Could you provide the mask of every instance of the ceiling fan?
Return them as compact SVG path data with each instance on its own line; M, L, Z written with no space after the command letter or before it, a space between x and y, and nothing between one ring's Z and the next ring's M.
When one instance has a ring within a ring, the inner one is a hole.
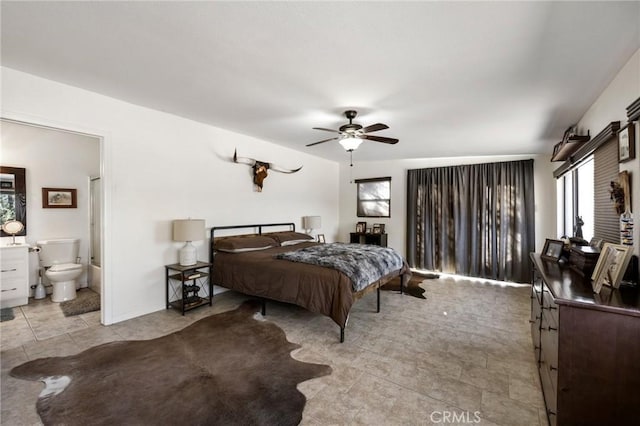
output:
M353 110L348 110L343 113L350 123L341 126L338 130L318 127L314 127L313 129L337 133L340 135L305 145L308 147L337 139L346 151L352 151L358 148L363 140L368 140L390 144L394 144L398 143L398 139L386 137L369 135L368 133L388 129L387 125L380 123L373 124L365 127L359 124L355 124L351 121L357 116L357 111Z

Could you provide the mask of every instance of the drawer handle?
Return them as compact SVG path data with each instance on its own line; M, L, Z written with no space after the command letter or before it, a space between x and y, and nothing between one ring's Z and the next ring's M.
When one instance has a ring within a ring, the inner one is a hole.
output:
M548 415L551 415L556 416L556 413L550 410L547 410Z
M556 371L559 369L556 367L551 366L553 365L549 365L550 370L552 371Z
M552 306L551 306L547 309L552 310L556 310L558 309L556 305L556 307Z
M11 288L13 289L9 289L1 290L1 292L14 291L18 290L16 289L18 288Z
M557 328L554 328L550 326L548 328L549 331L557 331Z
M18 270L15 268L13 269L0 270L0 272L14 272Z

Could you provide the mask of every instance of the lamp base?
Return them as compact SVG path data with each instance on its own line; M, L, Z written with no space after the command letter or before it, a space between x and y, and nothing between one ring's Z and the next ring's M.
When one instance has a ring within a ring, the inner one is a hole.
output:
M195 247L191 243L191 241L187 241L185 245L179 251L179 264L182 266L189 266L197 264L197 251Z

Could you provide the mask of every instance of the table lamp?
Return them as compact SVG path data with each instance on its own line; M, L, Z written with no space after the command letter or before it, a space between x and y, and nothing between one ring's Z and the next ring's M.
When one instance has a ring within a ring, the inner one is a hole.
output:
M176 241L187 242L179 251L179 264L182 266L189 266L197 264L197 249L192 245L192 241L198 241L204 239L205 229L205 220L199 219L185 219L181 220L173 220L173 240Z
M303 216L302 219L303 228L308 234L312 233L314 229L320 229L321 227L321 217L319 216Z

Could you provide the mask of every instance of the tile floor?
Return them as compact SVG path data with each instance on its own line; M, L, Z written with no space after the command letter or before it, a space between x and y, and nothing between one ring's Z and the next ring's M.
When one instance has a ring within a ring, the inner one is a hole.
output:
M291 305L272 303L267 304L267 317L286 331L289 340L302 345L291 355L298 360L329 364L334 369L332 375L303 382L298 386L307 398L302 425L353 424L380 425L474 424L487 425L546 425L545 411L533 354L529 326L529 288L482 283L473 280L446 278L423 281L428 300L382 291L382 312L375 314L375 293L367 296L353 306L343 345L338 342L339 329L330 319ZM40 424L39 418L35 411L35 402L42 387L40 383L14 379L8 375L12 367L38 357L70 355L99 344L115 340L153 338L178 330L202 317L236 307L246 298L232 291L216 296L213 307L203 307L181 316L176 310L164 310L107 327L100 325L98 312L65 318L56 305L45 301L35 301L15 311L16 319L0 324L2 348L0 355L1 402L0 421L2 425Z

